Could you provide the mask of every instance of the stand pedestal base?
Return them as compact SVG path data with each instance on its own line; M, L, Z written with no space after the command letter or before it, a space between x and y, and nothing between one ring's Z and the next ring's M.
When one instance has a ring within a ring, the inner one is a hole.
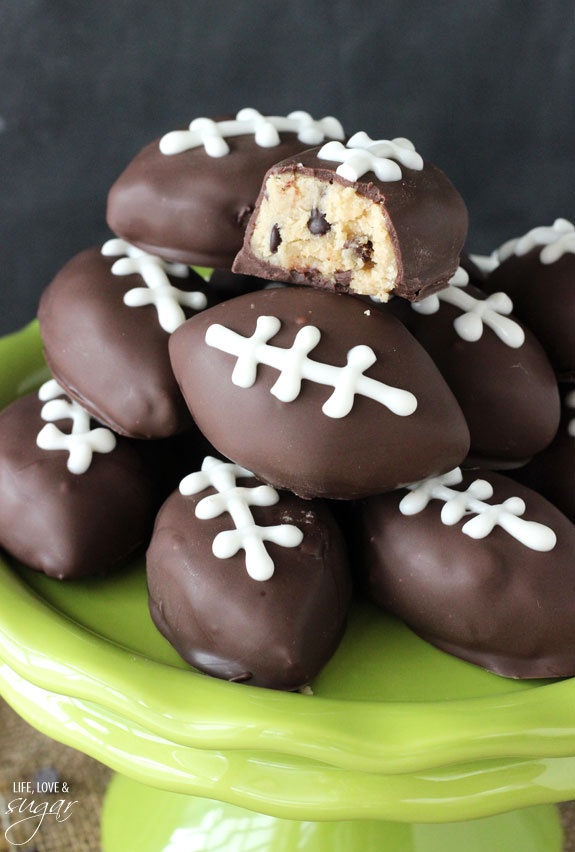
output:
M562 852L562 832L557 807L539 806L474 821L439 825L394 823L380 821L300 822L261 815L229 804L153 789L121 776L115 776L107 792L102 819L102 836L103 852L125 852L132 849L141 852L384 852L504 852Z

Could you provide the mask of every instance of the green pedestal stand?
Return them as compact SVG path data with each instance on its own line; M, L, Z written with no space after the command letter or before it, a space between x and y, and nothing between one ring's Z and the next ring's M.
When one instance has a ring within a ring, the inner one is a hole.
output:
M117 775L110 786L103 811L103 836L104 852L125 852L132 849L142 852L354 852L484 852L561 852L562 833L556 807L541 806L473 821L443 825L409 824L381 821L302 822L275 818L251 812L236 806L152 789Z

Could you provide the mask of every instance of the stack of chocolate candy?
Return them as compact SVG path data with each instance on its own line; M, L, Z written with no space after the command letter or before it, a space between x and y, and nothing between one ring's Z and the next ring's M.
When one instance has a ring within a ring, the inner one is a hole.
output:
M297 112L281 118L245 109L233 119L201 119L148 145L117 180L109 195L108 222L116 237L77 256L58 274L41 299L39 319L51 381L0 414L0 543L26 564L62 579L112 571L151 539L147 554L150 611L158 628L190 664L219 678L290 690L307 685L333 654L344 632L354 576L370 597L441 648L507 676L539 677L575 675L575 527L543 496L493 470L508 469L537 487L541 460L563 442L557 378L575 380L573 325L564 317L575 306L575 233L565 220L500 249L490 276L467 260L475 283L459 264L467 229L466 206L446 175L419 155L409 139L374 140L361 131L347 139L338 121ZM550 289L563 302L547 311ZM519 319L505 290L518 297ZM542 477L541 490L556 499Z

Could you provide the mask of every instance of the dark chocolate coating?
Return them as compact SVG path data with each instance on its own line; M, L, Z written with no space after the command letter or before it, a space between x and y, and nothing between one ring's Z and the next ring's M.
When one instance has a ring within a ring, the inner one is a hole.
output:
M134 445L126 439L119 438L116 448L108 454L94 453L89 469L80 476L67 471L68 451L44 451L36 445L37 435L45 424L40 415L42 404L36 394L29 394L0 412L0 545L25 564L58 579L71 579L106 574L119 568L134 553L145 546L151 533L157 501L153 479ZM63 420L56 423L61 432L69 432L70 420Z
M319 502L304 502L284 492L275 507L250 507L256 523L266 526L290 522L302 530L304 537L299 547L285 548L267 541L266 548L275 565L274 575L267 581L256 581L247 574L243 549L229 559L219 559L212 554L212 541L219 531L235 528L228 513L210 520L199 520L195 515L195 507L202 498L216 491L210 488L197 495L184 497L177 491L171 495L159 513L147 557L150 610L157 627L185 660L197 668L217 677L275 689L294 690L312 680L335 651L343 633L351 592L351 581L343 539L326 506ZM260 484L255 479L239 479L239 485L250 487Z
M222 157L210 157L202 146L174 155L161 154L158 139L145 147L131 162L113 185L108 196L107 221L113 231L130 242L164 258L194 265L223 268L231 268L235 256L241 247L247 222L254 208L264 175L274 163L303 151L309 146L299 141L295 133L282 133L280 145L269 148L260 147L255 143L253 134L228 138L230 153Z
M214 269L209 280L205 285L207 290L214 293L218 301L222 301L225 299L234 298L246 292L252 292L262 288L267 282L265 280L246 275L236 274L227 269Z
M426 352L392 314L368 308L361 299L309 288L275 288L249 294L216 306L184 324L170 338L170 353L174 370L196 423L217 450L253 472L264 481L307 498L316 496L349 499L390 490L425 476L451 469L467 455L469 431L454 397ZM349 349L362 343L372 348L378 361L364 373L384 383L413 392L419 402L415 413L400 417L374 400L356 394L352 410L341 419L326 416L321 410L334 388L303 380L299 396L293 402L282 402L269 392L279 375L278 370L260 364L254 386L242 389L231 382L237 358L205 344L206 329L217 322L243 335L252 335L258 316L272 315L280 319L282 327L269 344L289 349L302 325L315 325L321 332L321 341L310 354L312 360L344 367Z
M104 257L97 247L78 254L60 271L41 298L38 315L47 363L58 382L97 419L121 434L135 438L163 438L191 428L192 422L171 369L168 351L169 334L160 326L156 309L153 305L130 307L123 304L124 293L133 288L144 286L141 275L113 275L110 270L116 258ZM189 278L170 279L179 289L208 291L202 279L191 270ZM194 310L185 307L186 316L193 316Z
M417 300L445 287L457 268L461 251L466 237L468 220L466 208L462 198L444 173L431 163L426 163L421 171L411 170L401 166L403 177L400 181L380 182L372 171L367 173L357 182L353 183L335 174L339 164L316 158L321 146L275 164L266 174L254 213L246 231L243 247L232 266L234 271L294 284L303 284L345 292L349 291L349 271L340 270L335 286L316 269L282 269L262 261L254 256L249 246L265 191L265 182L270 174L307 175L324 182L334 182L353 187L357 193L380 205L396 256L398 271L394 294L412 300Z
M138 441L137 448L145 463L152 472L154 477L158 508L191 470L199 470L206 455L214 455L214 449L194 423L191 428L182 433L168 438L150 441Z
M405 492L371 498L360 506L362 569L369 594L376 603L403 619L416 633L443 650L502 675L519 679L575 676L575 527L564 515L537 493L499 474L481 471L480 477L494 486L494 496L485 502L500 503L512 496L522 497L526 504L525 518L551 527L557 535L556 547L548 552L537 552L520 543L498 526L485 538L473 539L460 531L468 516L453 526L444 525L439 518L444 502L433 499L420 514L408 516L401 515L398 506ZM455 490L464 490L478 475L469 471Z
M311 212L307 227L312 234L317 235L323 235L331 229L331 226L324 215L315 207Z
M473 465L492 467L518 466L550 444L558 429L560 414L560 400L554 372L543 349L533 334L523 326L525 341L520 348L512 348L501 341L492 329L485 325L480 339L472 342L461 339L452 322L463 314L459 308L441 301L437 313L427 315L417 313L405 300L392 299L387 305L379 305L380 310L390 311L401 320L432 358L453 392L465 416L471 437L470 455ZM474 286L460 288L479 300L486 296Z
M569 421L575 420L575 409L564 406L558 433L549 447L532 459L526 466L509 471L509 476L540 493L565 514L575 524L575 435L571 435L568 430ZM568 389L573 390L575 385Z
M539 256L544 246L539 246L521 257L513 255L506 260L488 276L483 286L488 292L505 291L514 302L514 313L531 328L542 344L560 380L575 381L575 254L567 252L554 263L542 265Z
M466 251L462 251L460 258L459 265L468 273L471 284L481 287L488 274L482 270Z

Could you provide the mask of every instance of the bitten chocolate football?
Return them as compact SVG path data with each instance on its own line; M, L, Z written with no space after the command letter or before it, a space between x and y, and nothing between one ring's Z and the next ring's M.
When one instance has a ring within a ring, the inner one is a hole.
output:
M169 334L188 318L208 305L205 284L197 274L184 265L167 263L115 238L101 248L92 248L77 255L60 271L42 296L38 313L46 360L53 374L65 389L98 419L120 434L135 438L165 438L191 428L192 422L172 372L168 351Z
M294 284L306 284L344 292L371 295L385 302L391 293L414 300L443 288L457 268L467 229L467 211L462 198L443 172L430 163L425 163L407 139L373 140L364 133L356 133L345 145L333 141L277 163L266 174L254 213L247 228L242 250L234 262L234 271Z
M446 475L412 485L408 491L369 498L359 507L358 560L369 595L376 603L403 619L416 633L443 650L506 677L525 678L565 677L575 675L575 526L542 496L500 474L485 471L464 473L456 469Z
M200 471L188 475L160 510L146 559L151 615L157 627L186 661L202 671L224 679L278 689L294 690L308 683L332 656L343 634L351 593L351 579L343 539L325 503L304 501L286 492L280 493L254 479L250 472L222 459L207 456Z
M299 111L286 116L263 116L254 109L243 109L233 119L218 121L206 118L195 119L188 130L174 131L146 146L127 167L111 188L108 199L107 222L116 234L152 253L167 259L195 265L230 269L235 256L241 247L246 226L254 207L264 175L273 164L328 139L344 139L343 129L337 119L328 117L315 121L309 114Z
M421 477L449 470L467 455L470 434L456 400L428 355L394 316L368 307L360 298L298 287L263 290L239 297L201 313L179 328L169 340L173 369L197 425L219 452L250 470L263 481L306 498L317 496L346 500L391 490Z

